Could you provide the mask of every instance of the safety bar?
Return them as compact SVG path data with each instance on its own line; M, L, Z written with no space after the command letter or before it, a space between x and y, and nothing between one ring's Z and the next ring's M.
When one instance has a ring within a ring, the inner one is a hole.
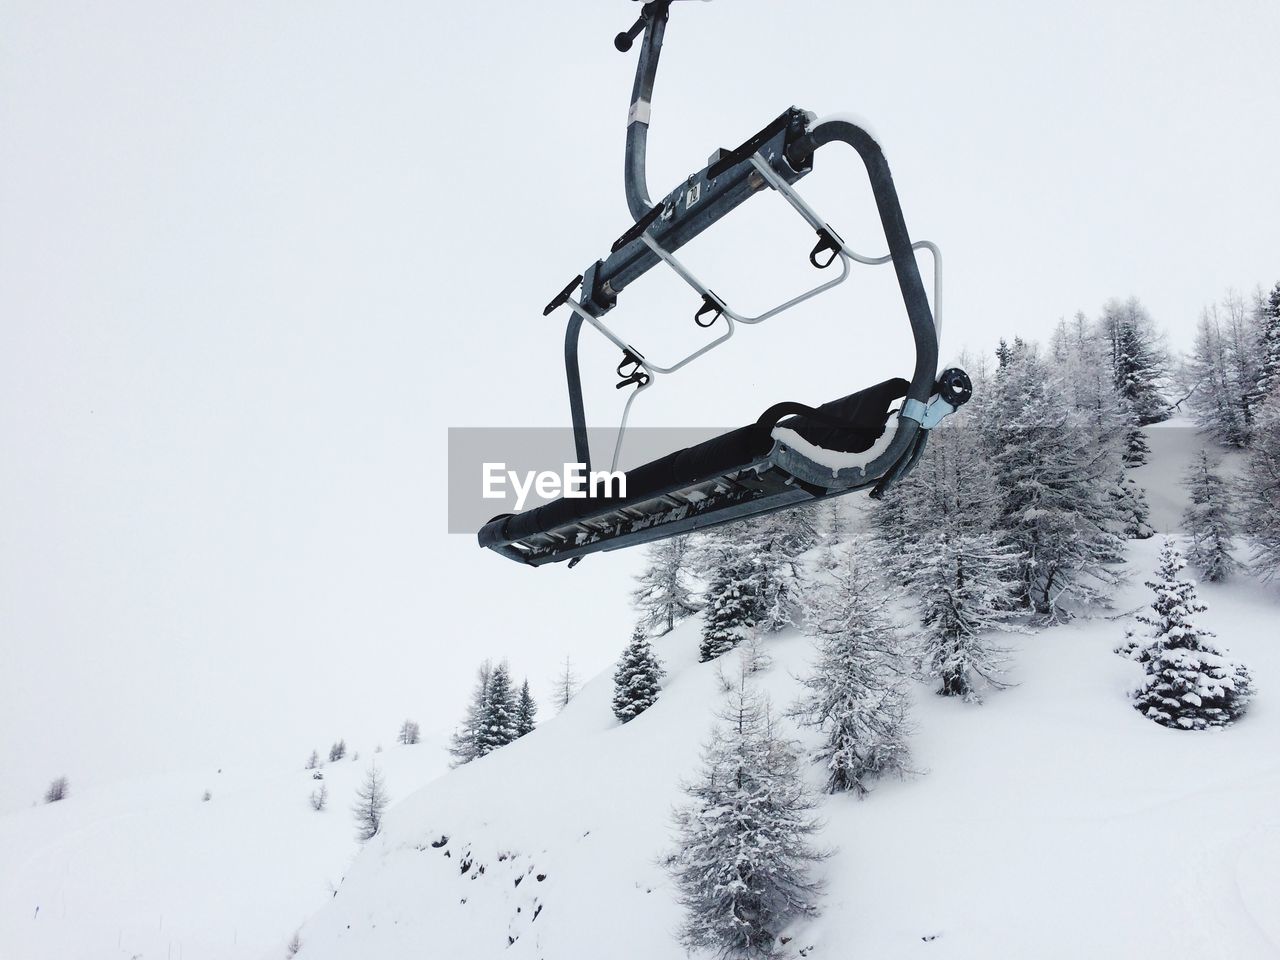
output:
M834 119L815 124L813 115L792 107L735 150L719 150L706 166L654 206L648 195L645 166L652 94L670 2L650 2L635 27L617 39L619 49L627 48L643 23L644 32L628 118L624 184L629 209L636 224L621 236L606 259L594 263L582 273L580 302L571 298L576 279L547 308L569 303L573 308L565 332L565 362L577 461L591 465L577 347L584 318L627 352L631 350L598 321L614 306L621 291L661 261L670 263L695 289L702 285L674 259L673 253L766 185L779 189L817 231L820 239L812 257L827 249L840 256L847 272L848 257L864 262L892 261L912 330L916 355L915 367L894 436L887 449L858 474L882 478L875 492L882 492L920 453L925 434L920 425L937 376L938 350L937 330L889 168L879 144L863 129L849 120ZM854 253L786 187L810 173L817 149L836 140L848 144L860 155L868 176L889 250L888 258L865 258ZM799 301L795 301L753 319L726 314L725 321L756 322ZM673 367L682 365L731 335L732 327L725 334ZM724 307L704 289L704 306ZM798 299L804 299L834 284L827 283Z

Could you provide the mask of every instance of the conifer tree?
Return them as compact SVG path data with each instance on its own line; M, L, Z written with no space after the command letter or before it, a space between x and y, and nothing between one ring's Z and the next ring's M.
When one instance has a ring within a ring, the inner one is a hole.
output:
M1100 323L1100 328L1110 348L1111 365L1116 389L1141 426L1166 420L1169 415L1169 402L1162 396L1169 365L1168 353L1150 316L1137 298L1132 297L1125 301L1113 300L1105 304Z
M990 458L972 424L984 414L981 407L954 417L954 424L934 431L918 468L873 512L873 529L887 566L915 599L920 611L921 628L915 639L922 671L939 681L939 694L976 699L979 680L1000 688L1007 651L992 638L1010 619L1015 599L1026 588L1021 579L1022 553L999 528L1004 508ZM1022 362L1011 352L1002 371L1010 371ZM901 502L896 507L886 502L895 496ZM899 519L878 516L889 510ZM986 397L979 404L994 402Z
M686 916L679 937L688 950L707 948L722 956L766 957L774 954L779 932L795 918L816 915L820 885L812 875L812 866L826 855L809 842L820 826L813 814L816 803L800 777L796 747L780 736L766 701L748 686L744 678L731 696L703 753L702 771L684 788L689 802L676 810L677 847L668 863Z
M1191 501L1183 516L1185 526L1192 541L1187 557L1210 582L1222 581L1241 566L1232 556L1234 531L1229 488L1218 471L1218 464L1210 458L1207 450L1202 449L1199 456L1185 474L1184 483Z
M449 750L452 757L451 765L456 767L471 761L481 755L479 751L479 734L488 694L488 687L493 671L492 661L484 660L477 669L475 682L464 719L451 739Z
M1247 447L1251 442L1257 403L1257 386L1263 371L1259 354L1258 317L1251 318L1243 300L1238 294L1230 293L1221 303L1206 308L1201 314L1192 353L1185 365L1186 386L1190 389L1189 406L1198 425L1225 446Z
M420 740L420 728L419 724L412 720L406 719L399 730L397 736L397 742L406 745L410 745L417 744Z
M1259 295L1255 313L1258 349L1258 373L1256 383L1250 398L1251 410L1260 407L1272 393L1280 389L1280 282L1278 282L1266 297Z
M1114 520L1114 531L1127 540L1136 540L1147 539L1154 535L1154 531L1149 522L1150 510L1144 490L1131 478L1125 475L1123 470L1116 474L1108 493ZM1118 550L1115 556L1116 561L1124 558Z
M1017 583L1018 556L1012 547L1000 544L993 535L944 533L931 553L923 557L919 570L921 578L936 577L938 586L922 597L922 629L918 638L921 664L927 674L939 680L938 694L979 701L978 680L997 690L1007 685L1003 678L1008 658L1007 648L995 641L992 634L1003 627L1010 615L1005 603L1009 587Z
M1253 549L1251 564L1261 578L1268 581L1280 576L1280 385L1277 385L1258 412L1253 446L1248 455L1240 482L1241 500L1241 513L1244 518L1243 532L1251 538Z
M537 705L531 693L529 682L526 677L522 683L517 701L516 718L516 729L517 737L522 737L533 731L536 726Z
M740 529L747 549L753 549L758 569L754 582L759 603L757 626L763 633L771 633L793 623L803 601L803 588L799 563L800 556L817 545L820 539L818 528L818 513L815 505L805 505L766 515L734 526Z
M505 660L494 668L488 682L484 705L476 735L476 754L481 757L513 741L518 737L516 696Z
M1129 412L1126 413L1122 434L1122 461L1125 467L1131 469L1147 463L1150 451L1144 431L1136 416Z
M614 674L613 710L615 717L625 724L656 703L660 690L660 680L663 673L644 631L637 626L630 642L622 654Z
M1144 665L1148 679L1135 693L1135 708L1162 726L1195 730L1228 725L1240 716L1251 696L1249 673L1245 668L1226 659L1208 639L1214 635L1194 625L1194 617L1208 609L1198 601L1194 583L1178 576L1186 562L1171 540L1167 539L1162 547L1156 579L1146 583L1156 594L1149 613L1137 617L1151 629L1136 658Z
M703 662L715 659L736 646L761 621L763 603L761 598L764 566L760 559L757 545L750 537L732 538L718 532L709 542L704 554L711 568L705 596L704 620L698 658Z
M992 381L989 399L977 408L988 460L993 471L1000 512L995 523L1002 544L1020 556L1018 600L1046 618L1057 619L1071 615L1062 602L1065 598L1088 604L1107 600L1120 575L1110 566L1120 551L1119 539L1110 528L1114 514L1108 499L1109 479L1119 468L1118 454L1110 444L1102 443L1061 400L1063 386L1030 345L1013 350Z
M801 681L807 691L791 711L801 724L820 729L825 739L815 758L827 766L827 792L854 791L860 798L868 792L870 781L887 773L905 774L909 765L906 681L901 636L884 611L889 599L868 575L847 567L836 572L833 584L812 587L807 598L805 620L818 655L812 669ZM861 568L864 558L855 556L854 563Z
M355 802L351 808L357 824L357 839L364 842L370 839L380 831L384 812L389 800L384 780L375 762L370 765L362 785L357 789Z
M638 578L638 585L631 596L639 617L639 623L648 630L660 629L663 633L670 632L678 622L699 610L690 581L694 552L690 535L669 538L648 547L646 567Z

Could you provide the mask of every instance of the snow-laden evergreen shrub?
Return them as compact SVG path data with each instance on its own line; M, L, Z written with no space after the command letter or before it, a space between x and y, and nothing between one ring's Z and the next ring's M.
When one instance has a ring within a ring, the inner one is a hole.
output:
M806 630L812 638L817 656L809 673L800 679L807 691L791 710L800 724L818 728L825 738L814 758L826 766L828 792L852 791L864 797L871 781L887 773L905 774L909 768L909 725L907 719L906 673L902 637L885 612L889 598L865 571L844 569L837 572L831 584L815 583L806 598Z
M1231 492L1227 483L1218 471L1218 464L1210 458L1207 450L1202 449L1199 455L1184 476L1184 484L1191 502L1183 515L1184 525L1192 541L1187 557L1209 582L1222 581L1241 566L1231 555L1235 528L1230 502Z
M816 915L820 886L811 869L826 854L814 848L809 839L821 828L813 813L817 802L801 780L797 747L779 734L767 702L743 680L731 695L703 752L702 771L683 788L689 801L675 811L676 847L668 862L685 914L679 937L688 950L707 949L722 957L766 957L774 954L780 930L796 918Z
M637 627L630 642L622 654L614 674L614 694L612 704L613 714L623 723L630 721L655 703L660 691L660 682L663 672L642 627Z
M1148 679L1134 694L1135 708L1154 721L1172 728L1196 730L1227 725L1239 717L1251 696L1250 677L1245 668L1228 660L1208 639L1214 635L1194 625L1194 617L1208 609L1198 601L1194 582L1178 576L1187 563L1171 539L1162 545L1156 579L1146 583L1155 593L1150 613L1137 616L1151 631L1134 658L1143 663Z

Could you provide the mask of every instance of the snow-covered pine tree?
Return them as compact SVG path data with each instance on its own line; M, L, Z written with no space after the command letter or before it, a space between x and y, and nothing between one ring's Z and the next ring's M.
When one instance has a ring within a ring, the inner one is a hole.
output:
M449 749L452 758L451 765L456 767L474 760L480 755L478 747L478 737L488 693L488 687L493 671L493 666L491 660L484 660L477 669L476 677L469 703L462 722L451 738Z
M746 525L735 524L707 534L700 552L701 560L708 573L699 657L702 662L713 660L739 644L748 632L756 628L763 616L763 579L765 567L760 557L760 549Z
M1089 324L1083 313L1077 313L1071 325L1061 321L1051 342L1053 362L1064 397L1084 428L1106 443L1119 442L1125 467L1136 467L1146 462L1149 451L1145 435L1131 406L1120 393L1113 377L1107 344Z
M1232 517L1230 488L1218 471L1218 463L1210 458L1207 450L1202 449L1199 456L1184 475L1184 483L1191 503L1182 516L1192 542L1188 555L1189 560L1209 582L1222 581L1241 566L1232 555L1235 525Z
M1121 467L1113 444L1103 443L1063 401L1063 385L1039 357L1034 345L1013 348L991 382L990 398L976 409L1001 509L995 524L1002 544L1020 555L1018 599L1037 613L1053 619L1071 615L1061 604L1065 598L1084 603L1104 602L1121 576L1110 566L1120 551L1119 537L1110 529L1114 516L1108 497L1109 480Z
M1257 328L1239 294L1231 293L1223 301L1202 311L1191 355L1185 365L1184 378L1190 391L1188 403L1198 425L1225 446L1242 447L1250 444L1255 414L1257 384L1261 375Z
M756 557L760 567L758 579L760 605L757 626L763 633L771 633L793 623L803 601L803 589L799 559L801 555L819 544L819 515L815 505L805 505L763 516L740 525L749 541L756 545Z
M518 738L516 696L511 679L508 664L504 661L494 667L488 682L484 705L476 735L476 753L480 758Z
M1168 351L1149 314L1137 298L1131 297L1126 301L1112 300L1105 305L1099 324L1100 332L1109 346L1112 373L1116 389L1143 426L1168 419L1171 406L1162 394L1169 367Z
M902 637L884 612L889 598L869 574L847 567L836 572L832 585L813 585L806 596L805 623L818 654L811 670L802 680L807 692L790 711L802 725L817 727L825 738L814 758L826 765L828 792L854 791L860 797L868 793L869 782L887 773L906 774L909 764L909 732ZM866 557L855 554L854 561L860 568Z
M526 677L522 683L518 696L516 712L516 729L517 737L522 737L533 731L536 726L537 705L531 693L529 682Z
M1161 550L1156 579L1145 584L1156 593L1149 614L1140 614L1137 619L1151 629L1136 658L1144 664L1148 680L1134 693L1135 707L1146 716L1163 726L1195 730L1228 725L1240 716L1251 696L1249 671L1225 658L1208 640L1213 634L1194 625L1194 617L1208 609L1198 601L1194 582L1178 576L1187 563L1171 539L1166 539Z
M1114 530L1126 540L1136 540L1147 539L1154 535L1154 530L1149 523L1150 511L1144 489L1121 470L1113 479L1108 495L1114 518ZM1114 557L1117 561L1124 558L1119 551Z
M630 721L655 703L660 691L660 682L663 672L643 629L637 627L630 642L621 656L614 674L613 714L623 723Z
M1272 393L1280 389L1280 281L1266 296L1258 295L1254 313L1258 347L1258 372L1257 381L1250 398L1250 406L1256 411Z
M700 610L691 581L694 553L691 535L671 537L648 547L646 566L638 578L638 584L632 595L632 600L639 616L640 625L650 631L670 632L678 622Z
M779 735L766 700L741 679L704 749L702 771L684 789L689 802L675 811L676 847L668 862L686 916L679 937L688 950L707 948L722 957L766 957L774 955L778 933L794 918L816 915L820 885L812 875L812 866L826 855L809 842L821 826L812 813L817 803L802 782L796 747Z
M1280 576L1280 384L1276 384L1265 402L1258 407L1253 445L1248 454L1240 481L1241 514L1244 518L1243 531L1252 541L1253 551L1251 565L1261 578L1268 581Z
M352 809L357 825L357 839L362 842L369 840L380 831L384 811L389 802L384 779L375 762L370 765L363 782L356 792L356 799Z
M330 746L329 757L330 762L335 762L342 759L346 755L347 747L345 743L345 739L341 739Z
M1147 462L1150 452L1144 431L1136 416L1130 412L1126 412L1126 417L1122 430L1122 461L1125 467L1131 469L1142 465Z
M950 425L934 431L919 466L874 508L872 525L877 555L918 604L922 626L915 638L916 655L924 672L940 681L939 694L976 699L979 680L998 688L1008 652L991 637L1009 621L1015 600L1026 589L1018 573L1022 568L1020 549L1000 529L1002 493L995 480L991 460L973 421L984 418L983 405L992 401L982 397L974 410L961 412ZM1026 346L1007 349L1005 370L1022 363L1016 357Z

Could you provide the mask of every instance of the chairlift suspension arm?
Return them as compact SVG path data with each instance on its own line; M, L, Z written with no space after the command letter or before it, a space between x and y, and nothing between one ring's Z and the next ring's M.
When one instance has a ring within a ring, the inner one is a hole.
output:
M867 488L876 497L912 468L923 452L930 429L969 399L970 383L963 371L947 370L937 382L938 331L914 253L923 246L934 256L935 311L942 277L937 247L910 239L887 162L879 145L860 125L843 117L820 121L793 106L734 150L718 150L703 168L655 204L649 199L645 166L652 93L671 0L649 0L635 24L614 40L623 52L643 33L627 126L624 187L633 223L613 244L607 257L594 262L552 299L544 313L571 306L563 347L577 460L591 469L578 351L581 326L588 322L623 352L618 388L631 386L610 467L616 471L627 419L635 398L652 384L654 374L672 373L732 337L736 323L757 324L839 284L849 273L850 263L892 263L913 334L916 357L910 382L897 377L817 408L791 403L774 405L757 423L628 471L638 485L625 502L562 500L520 514L495 517L478 532L479 543L522 563L538 565L643 543ZM819 270L841 260L840 275L753 317L737 312L676 259L675 252L766 186L780 193L818 234L810 260ZM701 304L693 319L702 327L724 324L723 332L680 360L659 365L621 338L602 321L624 289L659 263L666 263L695 291ZM853 251L792 187L812 170L817 150L837 140L855 149L866 168L888 249L886 256L865 256ZM828 459L830 451L867 452L850 460ZM887 422L893 400L901 398L898 415Z

